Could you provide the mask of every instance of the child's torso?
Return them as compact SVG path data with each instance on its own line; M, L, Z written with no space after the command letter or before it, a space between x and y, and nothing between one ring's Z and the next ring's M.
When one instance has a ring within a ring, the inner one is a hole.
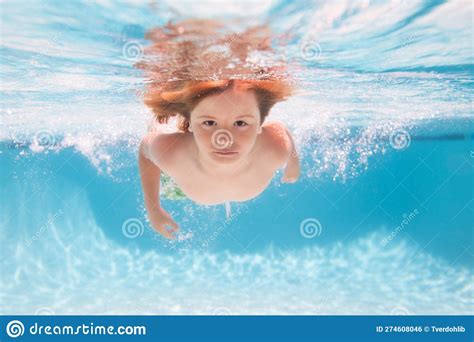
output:
M256 153L250 162L250 166L243 172L236 176L222 178L212 177L205 173L198 165L196 158L196 152L192 147L191 139L187 139L179 150L179 163L172 163L160 166L163 172L169 175L176 183L181 190L192 200L201 204L220 204L229 201L247 201L257 196L264 191L271 181L277 168L273 163L269 163L268 159L260 153Z

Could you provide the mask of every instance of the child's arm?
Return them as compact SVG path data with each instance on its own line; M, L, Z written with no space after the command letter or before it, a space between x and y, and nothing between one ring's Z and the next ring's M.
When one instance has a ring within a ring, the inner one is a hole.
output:
M156 141L154 141L157 137L156 133L149 133L142 141L139 152L139 166L142 185L144 196L144 200L150 222L155 229L164 236L169 239L174 238L173 234L179 231L179 227L171 217L160 205L160 200L159 196L160 190L160 177L161 171L159 167L151 160L152 156L152 147ZM167 229L167 226L171 226L173 229Z
M285 128L286 133L290 141L291 146L290 147L291 152L290 152L282 178L282 182L289 183L293 183L297 181L299 177L300 172L299 158L291 133Z

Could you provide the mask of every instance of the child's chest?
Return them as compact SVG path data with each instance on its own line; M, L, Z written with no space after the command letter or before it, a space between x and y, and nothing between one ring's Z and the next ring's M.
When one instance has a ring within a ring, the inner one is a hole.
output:
M180 172L180 174L170 175L175 181L181 190L192 200L201 204L220 204L229 201L238 201L240 202L249 200L261 194L270 183L276 170L271 169L262 165L255 165L247 172L231 179L227 180L218 179L204 174L195 166L189 165L184 172Z

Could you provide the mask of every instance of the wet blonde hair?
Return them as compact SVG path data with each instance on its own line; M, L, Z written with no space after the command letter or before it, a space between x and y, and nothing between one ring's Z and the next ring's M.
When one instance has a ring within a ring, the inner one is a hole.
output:
M188 131L191 112L198 103L207 96L221 93L233 87L240 90L247 90L255 93L260 113L260 121L262 124L269 113L271 108L278 102L285 100L291 93L291 89L285 84L276 80L221 80L217 81L188 81L173 89L164 90L160 88L155 90L151 86L145 95L144 102L147 106L151 108L155 117L159 123L167 123L170 117L179 115L178 122L178 127L180 131L184 132Z
M208 96L221 93L232 88L255 92L262 124L273 106L291 96L292 88L282 75L282 65L261 67L260 65L250 63L248 57L253 52L271 52L269 29L264 26L253 27L240 34L232 33L223 36L220 31L224 25L214 21L191 20L175 24L169 24L164 27L151 29L145 36L154 43L145 49L143 59L134 65L146 72L150 80L146 87L143 98L145 105L152 109L155 119L160 123L167 123L171 117L178 116L178 129L183 132L188 131L191 112L200 101ZM222 48L221 52L216 52L216 47Z

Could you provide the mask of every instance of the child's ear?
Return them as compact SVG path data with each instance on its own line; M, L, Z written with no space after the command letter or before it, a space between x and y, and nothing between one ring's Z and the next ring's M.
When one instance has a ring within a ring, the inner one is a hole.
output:
M185 125L187 128L188 132L192 132L192 130L191 125L189 120L187 120L185 121Z

